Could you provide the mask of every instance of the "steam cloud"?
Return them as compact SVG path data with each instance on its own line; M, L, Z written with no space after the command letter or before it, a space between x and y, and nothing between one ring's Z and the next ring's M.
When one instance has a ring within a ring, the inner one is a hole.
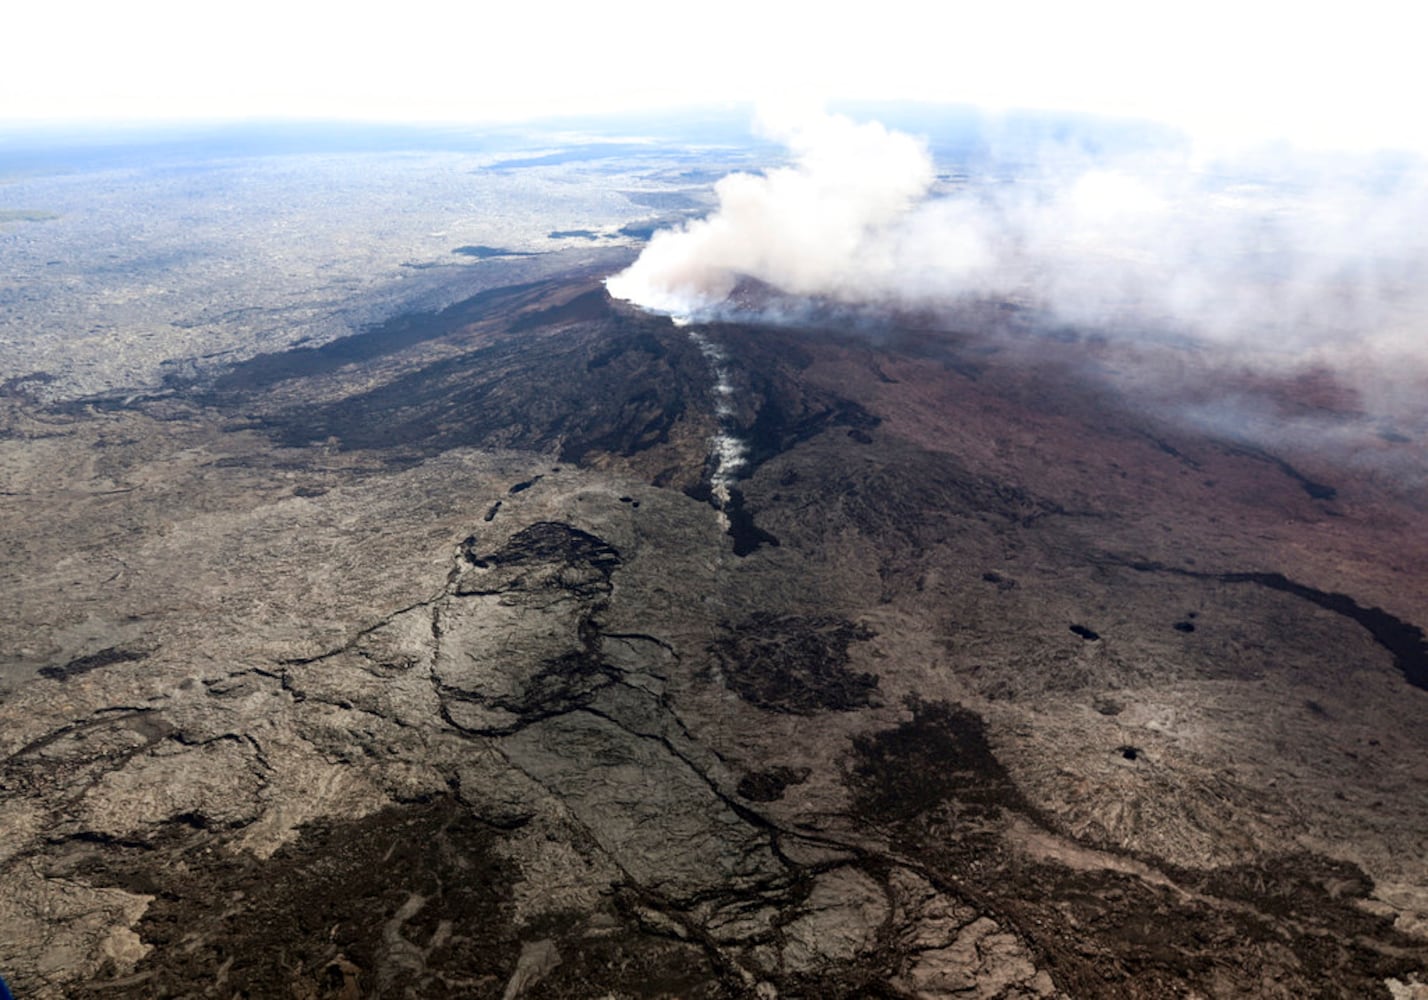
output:
M1428 174L1410 157L1256 156L1206 158L1188 141L1095 156L1070 146L1045 146L1020 163L992 162L968 179L939 179L925 143L877 124L821 114L765 129L788 146L792 162L759 175L732 173L717 184L718 209L705 218L656 233L634 265L608 280L610 294L656 311L693 316L717 314L742 277L755 278L789 294L839 302L930 308L987 300L1016 302L1056 322L1142 342L1149 338L1216 348L1254 366L1325 365L1344 371L1421 372L1428 295Z
M657 232L636 264L607 283L612 295L658 311L687 315L718 304L733 290L740 274L756 277L794 295L822 295L853 281L866 287L872 269L885 272L891 262L877 259L880 251L888 247L888 227L914 210L927 194L936 176L931 159L921 142L875 123L856 124L845 118L824 115L786 127L767 127L773 137L784 140L795 157L795 165L774 169L761 176L735 172L715 185L720 207L711 217L686 224L682 229Z

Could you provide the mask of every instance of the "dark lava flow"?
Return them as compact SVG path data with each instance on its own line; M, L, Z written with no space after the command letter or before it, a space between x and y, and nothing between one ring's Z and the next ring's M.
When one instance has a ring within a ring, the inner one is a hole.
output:
M733 478L741 482L749 479L769 460L833 427L847 427L850 439L867 446L874 440L867 432L878 427L882 421L855 401L820 391L812 391L797 377L797 367L808 362L795 350L791 367L783 357L760 357L760 350L766 350L753 330L740 324L711 324L706 328L720 331L714 340L724 348L729 358L740 358L739 374L748 380L748 394L758 402L751 421L741 422L726 418L726 431L743 443L747 451ZM757 525L741 490L730 489L728 502L719 506L707 477L698 490L685 492L724 511L729 521L729 533L737 556L745 557L764 545L778 547L779 539Z
M747 510L742 490L730 488L729 493L729 501L724 505L723 509L729 521L728 535L732 538L735 556L748 556L762 545L777 547L781 544L778 538L755 524L752 513Z
M677 426L697 420L701 402L709 402L708 367L698 348L667 319L616 304L602 286L591 287L553 306L548 299L574 283L567 277L493 287L439 311L400 315L355 334L316 347L298 346L240 361L210 381L169 387L185 390L201 403L225 411L291 448L332 439L342 448L396 451L393 461L411 461L457 447L557 449L561 460L587 465L606 454L629 458L656 448L673 449ZM747 481L766 461L827 430L843 427L853 441L867 446L880 420L856 402L806 384L798 372L809 360L796 347L773 354L754 326L715 323L719 341L735 356L750 406L741 419L729 419L727 431L748 445L748 453L735 478ZM743 557L780 540L760 526L742 490L732 490L724 509L735 555ZM338 375L351 368L358 391L326 399L268 404L268 389L291 380ZM488 325L485 337L454 353L425 355L412 349L457 335L479 321ZM698 486L685 484L685 494L718 507L707 465ZM672 461L653 473L651 484L664 487L683 479ZM556 328L564 335L534 345L526 335ZM512 496L535 484L533 480L511 487Z
M315 347L297 347L259 355L236 364L214 382L213 389L218 392L251 391L285 380L329 374L349 364L373 361L424 342L444 337L486 316L491 310L512 307L524 296L542 287L541 281L489 289L439 311L401 314L364 330Z
M1378 607L1364 607L1345 594L1318 590L1290 579L1279 573L1257 572L1237 572L1217 573L1197 572L1152 561L1125 563L1135 572L1157 572L1230 583L1250 583L1293 595L1339 615L1349 618L1367 630L1375 641L1393 656L1397 667L1412 686L1428 691L1428 640L1422 628L1400 619Z
M66 681L73 677L79 676L99 668L119 663L136 662L146 659L149 654L145 651L126 649L118 647L109 647L92 654L73 659L61 666L52 665L41 668L38 672L40 676L61 681Z
M1316 500L1329 501L1337 497L1337 488L1311 480L1285 460L1256 448L1242 447L1233 449L1235 453L1246 455L1274 464L1284 474L1297 482L1307 495Z

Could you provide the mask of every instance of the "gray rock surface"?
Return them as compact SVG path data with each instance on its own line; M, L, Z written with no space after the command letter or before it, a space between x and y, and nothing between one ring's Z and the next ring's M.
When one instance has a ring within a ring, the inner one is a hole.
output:
M1181 431L1170 452L1147 439L1151 417L984 345L977 380L922 352L781 328L716 325L754 452L737 511L715 509L703 480L715 420L704 357L668 322L623 311L579 276L514 292L470 327L294 381L279 364L160 397L55 408L14 396L0 401L3 701L0 705L0 958L23 997L915 997L1414 996L1428 958L1428 694L1364 624L1295 593L1234 574L1271 573L1414 624L1428 603L1422 510L1382 483L1343 481L1338 500L1313 499L1271 462ZM575 414L547 406L560 392L586 400Z

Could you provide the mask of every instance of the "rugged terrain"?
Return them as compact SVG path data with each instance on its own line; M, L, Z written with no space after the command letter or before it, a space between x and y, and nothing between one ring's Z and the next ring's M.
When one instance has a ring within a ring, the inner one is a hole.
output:
M727 322L697 328L727 359L723 392L690 330L610 301L595 269L486 291L465 303L324 345L260 356L159 392L44 404L12 386L0 425L4 615L0 615L0 967L22 997L97 997L1422 997L1428 990L1428 588L1428 511L1404 481L1303 449L1264 450L1162 419L1086 365L1091 343L1047 339L1033 353L999 333L905 316L876 331ZM723 432L746 442L749 459L726 503L711 488L710 439ZM1403 466L1421 462L1421 441L1397 431L1380 442ZM1299 406L1293 384L1255 390Z

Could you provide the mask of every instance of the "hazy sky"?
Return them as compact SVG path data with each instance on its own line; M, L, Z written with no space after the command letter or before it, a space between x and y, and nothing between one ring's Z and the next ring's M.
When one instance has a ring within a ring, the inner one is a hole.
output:
M693 5L645 2L562 3L514 2L313 3L302 0L249 0L242 4L196 4L188 0L50 0L13 5L4 18L6 41L0 67L0 120L231 117L267 115L443 120L487 120L797 96L947 100L996 107L1062 108L1153 117L1229 138L1281 136L1316 145L1428 147L1428 116L1421 114L1421 34L1406 3L1199 2L1169 5L1113 0L955 4L889 2L844 5L735 0Z

